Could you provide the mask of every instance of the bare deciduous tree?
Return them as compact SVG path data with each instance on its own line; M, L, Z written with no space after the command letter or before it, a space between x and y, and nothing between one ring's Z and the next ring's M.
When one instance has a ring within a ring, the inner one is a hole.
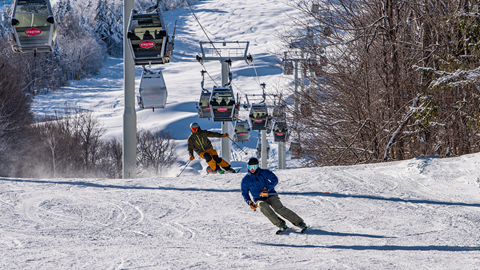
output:
M338 0L312 1L298 0L293 4L307 16L292 19L293 24L282 38L289 49L299 51L305 60L304 71L309 83L296 99L301 100L299 110L292 109L291 113L298 121L294 127L303 142L302 149L307 158L307 164L322 165L335 165L396 160L428 155L458 155L478 151L478 118L479 94L476 84L457 84L447 87L435 78L443 73L445 79L454 77L459 68L469 67L474 70L476 63L471 59L478 59L479 32L474 30L479 24L479 16L471 11L478 8L477 0L449 0L441 1L419 0ZM309 59L320 61L325 58L328 64L316 69L309 68ZM317 12L312 10L312 4L319 4L322 8Z
M162 169L167 168L175 164L177 158L175 152L175 142L173 139L173 135L170 131L157 130L153 131L147 130L140 130L137 135L137 161L141 170L148 172L148 171L152 171L157 175Z

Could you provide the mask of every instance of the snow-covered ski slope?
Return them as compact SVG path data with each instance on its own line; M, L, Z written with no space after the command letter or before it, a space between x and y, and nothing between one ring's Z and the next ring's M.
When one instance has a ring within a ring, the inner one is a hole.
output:
M302 194L279 195L284 205L299 214L311 228L303 235L295 227L282 235L275 235L276 228L258 211L254 213L240 195L240 183L244 173L203 176L206 163L197 158L179 178L175 177L183 167L183 163L157 177L138 179L0 179L0 269L258 269L271 267L277 269L480 269L480 235L479 154L447 159L425 158L382 164L301 169L287 157L287 170L276 170L276 146L273 142L269 165L280 178L277 192ZM254 70L244 62L233 62L234 90L252 94L260 94L258 81L267 83L267 88L282 84L292 79L283 77L280 69L268 69L269 61L274 58L268 51L279 40L272 34L283 29L281 23L287 20L284 12L296 13L282 1L244 1L210 0L191 6L213 40L247 40L260 78L256 79ZM204 129L220 131L220 123L198 119L194 103L199 99L202 67L194 58L200 52L198 41L208 41L187 8L164 13L170 32L178 19L173 63L162 66L169 93L167 108L155 111L138 109L138 128L162 128L171 130L177 140L179 161L187 161L186 144L190 123L197 120ZM62 109L67 100L70 105L92 110L109 130L105 137L121 137L123 112L122 59L108 58L101 74L90 79L72 82L61 91L36 97L33 107L37 114L52 113L55 108ZM245 161L254 153L256 133L250 142L242 144L250 155L245 155L232 145L232 164L246 172ZM206 70L220 83L220 63L205 62ZM214 83L206 76L206 88L212 88ZM213 139L214 146L220 150L220 141ZM137 87L142 69L137 67Z
M275 235L276 228L258 211L254 213L240 195L240 183L243 173L223 175L172 177L159 177L133 180L83 179L16 179L0 178L0 269L268 269L480 269L480 209L478 181L479 154L447 159L427 158L371 165L282 170L276 172L280 179L277 191L290 193L325 192L329 194L297 195L280 195L284 205L298 213L312 227L303 235L297 227L281 235Z

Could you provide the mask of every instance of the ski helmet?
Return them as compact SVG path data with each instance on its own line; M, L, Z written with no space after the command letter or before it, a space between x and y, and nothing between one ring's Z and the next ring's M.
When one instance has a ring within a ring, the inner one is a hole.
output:
M198 123L194 122L190 124L190 129L195 128L201 129L200 128L200 127Z
M248 165L258 165L259 163L258 159L254 157L250 158L247 164Z

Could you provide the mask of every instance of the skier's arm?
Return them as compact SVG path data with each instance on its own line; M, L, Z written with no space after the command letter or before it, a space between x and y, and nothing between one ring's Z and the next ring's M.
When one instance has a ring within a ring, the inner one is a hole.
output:
M249 189L244 180L245 180L245 177L247 177L246 175L242 181L241 185L241 189L242 195L246 203L249 204L249 200L250 202L251 200L249 192Z
M268 179L267 183L267 187L269 191L270 191L275 188L275 187L278 183L278 179L277 177L272 171L268 170L267 171L267 179Z
M194 156L194 154L193 147L192 147L190 142L188 140L188 144L187 149L190 156L190 157L193 156Z
M207 136L207 137L220 138L222 137L222 134L220 133L209 131L205 131Z

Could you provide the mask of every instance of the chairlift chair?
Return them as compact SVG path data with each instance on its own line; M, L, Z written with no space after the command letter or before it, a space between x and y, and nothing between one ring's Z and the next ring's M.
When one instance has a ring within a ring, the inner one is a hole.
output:
M158 73L154 73L149 71L143 71L139 88L141 108L146 108L144 109L152 108L153 110L156 108L165 108L168 94L165 82L161 71L158 71Z
M251 121L252 126L252 130L266 130L268 126L269 117L268 113L268 109L265 103L260 103L258 104L252 104L250 110L249 117Z
M301 151L301 144L298 142L291 142L290 145L289 152L291 159L300 159Z
M15 0L14 3L11 22L12 30L9 35L9 41L14 52L34 53L39 52L53 52L55 42L57 29L52 10L49 0Z
M170 62L173 54L173 46L169 38L168 33L160 8L157 8L154 12L148 13L140 13L133 9L129 24L127 37L130 49L134 59L135 65L164 64Z
M287 123L284 121L275 121L274 127L273 129L274 137L274 141L277 142L286 142L288 139L288 130Z
M214 86L213 90L210 97L210 109L212 113L214 123L215 122L231 122L236 120L238 116L238 110L233 91L231 86L223 87L218 87Z
M210 106L210 102L211 92L206 90L202 90L202 91L199 102L197 103L197 107L198 117L201 118L212 118L212 112Z
M250 140L251 131L250 126L248 120L238 120L235 125L235 129L234 140L236 142L245 142Z

